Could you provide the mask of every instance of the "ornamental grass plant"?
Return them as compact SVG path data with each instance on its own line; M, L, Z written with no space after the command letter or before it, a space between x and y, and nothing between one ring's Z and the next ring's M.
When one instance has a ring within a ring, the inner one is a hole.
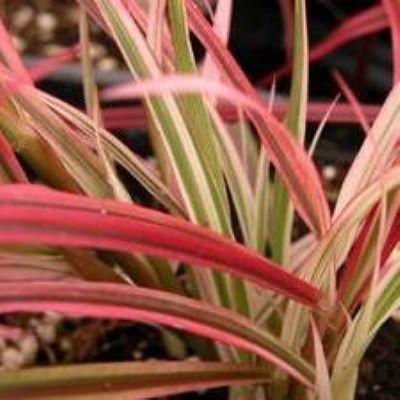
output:
M79 0L79 50L83 77L85 110L75 107L37 88L35 83L69 61L68 53L43 61L28 70L14 46L3 20L0 28L0 314L56 312L68 317L86 317L139 322L158 326L170 353L183 355L180 361L136 361L24 368L0 373L0 399L129 399L162 397L189 391L229 386L229 399L295 399L354 399L361 358L382 325L400 306L399 208L400 204L400 2L385 0L346 20L319 43L309 47L306 0L279 1L286 19L286 41L291 62L255 85L245 75L227 48L233 0L206 1L182 0ZM343 98L326 104L308 99L309 66L345 43L383 29L390 29L393 49L393 86L384 103L371 109L361 104L338 71L334 75ZM333 206L329 204L312 154L327 123L350 120L362 126L366 136L347 173ZM90 50L92 25L100 27L118 48L133 80L101 90L97 87ZM110 130L114 128L144 129L151 140L154 162L137 154ZM275 97L275 87L284 74L291 74L290 96L286 99ZM5 324L0 330L3 339L20 343L27 334ZM310 147L304 142L308 118L320 124ZM144 202L131 183L137 182L153 200ZM193 38L200 43L204 56L194 57ZM305 234L293 235L294 226L301 225ZM184 358L189 346L197 360ZM261 94L262 86L270 91L268 98Z

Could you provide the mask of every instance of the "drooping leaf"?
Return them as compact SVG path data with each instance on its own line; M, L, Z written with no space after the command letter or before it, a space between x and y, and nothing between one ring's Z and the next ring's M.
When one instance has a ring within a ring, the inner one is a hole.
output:
M367 35L376 33L388 27L388 20L382 6L376 5L362 11L357 14L346 19L325 38L319 43L310 49L310 55L309 59L310 63L315 62L334 51L338 48L349 42ZM267 86L271 83L272 79L279 79L291 72L292 66L290 63L280 68L258 82Z
M53 73L61 69L65 66L72 60L76 57L80 49L80 45L76 45L59 51L55 56L37 61L36 63L28 68L29 73L33 81L37 82L46 78Z
M147 123L146 116L144 110L141 106L115 106L103 107L103 113L105 125L109 130L131 129L136 130L144 129ZM339 103L332 110L328 122L331 124L358 124L359 122L349 104ZM320 123L326 114L327 109L331 106L327 103L310 101L308 105L307 122ZM217 109L225 122L234 122L238 120L238 113L234 107L226 103L217 105ZM288 102L278 98L274 103L271 113L279 119L283 119L286 114L288 106ZM368 104L361 104L362 110L366 118L368 123L373 122L379 111L380 107L376 105Z
M175 258L181 261L206 265L215 269L230 272L239 277L249 278L259 285L271 288L313 306L318 306L320 299L319 290L293 275L282 270L281 267L236 243L208 230L174 217L136 205L121 203L109 200L94 199L62 193L31 185L5 185L0 188L0 243L44 243L56 245L92 247L123 251L143 252L158 256Z
M98 399L109 400L158 397L177 394L188 391L201 390L224 386L246 385L265 382L269 377L264 370L244 365L187 361L179 362L155 361L140 362L99 363L93 364L32 368L11 372L2 373L0 385L0 399L15 400L21 398L28 400L39 399L46 400L77 399L81 400Z
M279 366L299 381L310 386L314 373L313 368L300 356L294 353L273 336L258 328L249 320L231 311L196 300L163 292L118 284L34 282L35 283L16 283L12 285L0 283L0 313L19 312L32 312L53 311L75 316L80 316L137 321L159 324L185 331L198 335L254 353L264 360Z
M174 214L185 215L185 211L179 201L173 195L160 179L156 172L147 165L144 160L131 151L109 132L101 128L98 129L107 150L114 160L135 178L158 200L169 210ZM58 114L71 124L79 129L91 147L95 147L95 127L93 121L79 110L60 100L43 92L38 92L42 99Z

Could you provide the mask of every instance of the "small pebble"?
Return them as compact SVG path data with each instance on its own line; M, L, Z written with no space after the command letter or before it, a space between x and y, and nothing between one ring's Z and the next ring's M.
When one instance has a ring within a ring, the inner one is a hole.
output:
M43 47L43 51L44 55L49 56L54 56L58 54L62 49L63 51L63 47L59 45L53 44L49 44Z
M114 59L110 57L106 57L104 58L98 62L98 68L103 71L109 71L114 69L117 68L117 61Z
M381 389L380 385L373 385L372 388L372 390L376 392L380 390Z
M136 349L142 350L146 349L148 347L148 343L145 341L143 340L139 342L136 347L138 348Z
M103 45L96 43L92 43L90 47L90 56L94 59L99 59L105 56L107 51L105 47Z
M51 13L43 12L45 13L41 13L36 16L36 22L39 28L43 30L44 31L51 31L55 29L58 23L55 15Z
M36 333L41 341L46 344L51 344L55 342L57 336L56 327L53 325L45 323L41 323L36 327L35 328Z
M63 320L63 316L61 314L53 312L46 312L43 318L43 321L46 323L53 324L55 325L59 323Z
M11 347L7 347L1 354L1 362L3 367L7 370L16 370L20 368L24 364L25 360L25 358L23 354L15 348Z
M142 351L136 350L132 352L132 357L134 360L138 360L142 359L143 355Z
M22 6L21 8L16 11L12 17L12 22L15 28L19 29L23 29L28 26L28 24L32 21L34 14L34 12L32 8L28 6Z
M25 363L31 363L35 360L38 350L39 347L38 342L35 336L31 335L26 335L19 341L18 345L19 349L25 360Z
M324 167L322 172L325 179L330 180L330 181L336 178L337 176L337 170L335 166L331 165L328 165Z
M66 338L62 338L60 342L60 348L63 352L67 353L68 352L72 349L72 344L70 339Z

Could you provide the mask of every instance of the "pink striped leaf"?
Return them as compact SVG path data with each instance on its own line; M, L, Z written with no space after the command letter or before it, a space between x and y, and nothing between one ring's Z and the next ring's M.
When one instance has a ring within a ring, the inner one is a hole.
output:
M195 76L185 76L169 75L171 76L139 81L134 84L130 84L112 88L103 92L103 97L110 99L138 98L151 94L164 94L168 92L190 93L197 92L205 92L221 98L227 101L233 101L248 111L253 123L257 128L263 144L271 160L282 174L282 178L289 189L299 213L312 229L320 234L326 231L330 223L329 209L315 167L305 152L283 126L269 113L264 104L257 97L251 96L217 81L213 81Z
M400 82L392 90L383 105L360 150L357 154L348 172L340 190L335 207L334 218L345 208L347 203L362 189L381 174L390 163L390 156L395 148L400 138L400 130L397 128L400 120Z
M343 93L353 111L355 116L359 122L365 133L368 134L370 127L367 120L366 116L364 114L362 106L351 88L341 74L337 71L333 71L333 76L342 93Z
M138 130L146 128L148 121L143 107L139 105L131 106L120 106L116 105L104 107L102 111L105 125L109 130L126 130L131 129ZM359 122L350 104L338 103L332 110L327 121L328 124L358 124ZM320 123L323 119L331 104L323 102L310 102L308 105L307 121L313 123ZM239 117L237 110L233 105L221 102L217 107L219 113L226 122L236 122ZM368 124L373 122L379 112L380 106L371 104L361 104L360 106ZM278 100L274 102L272 109L272 114L282 121L287 112L288 104L285 100Z
M76 57L80 49L80 45L79 44L62 50L59 53L52 57L40 60L28 70L32 80L36 82L46 78L53 73L59 70Z
M340 26L335 29L324 39L319 43L311 48L309 56L310 63L316 62L347 43L364 36L376 33L388 27L388 20L382 6L377 5L361 12L345 20ZM285 76L291 72L292 66L288 63L261 80L258 84L269 86L273 79L279 79Z
M178 362L168 361L147 361L140 362L103 363L32 368L9 372L3 372L0 384L0 399L14 399L19 398L27 400L39 398L43 400L77 399L82 400L86 399L111 400L149 398L174 395L188 391L201 390L224 386L248 385L265 382L268 376L265 370L246 365L239 365L226 363L182 361Z
M301 356L297 355L272 335L259 328L249 320L231 311L196 300L163 292L120 284L98 283L73 283L35 282L31 283L0 284L0 313L19 312L35 312L52 311L74 316L80 316L137 321L154 324L159 324L198 335L254 353L267 362L271 362L284 370L302 383L311 386L314 375L313 369Z
M269 108L260 98L256 90L249 81L219 37L193 1L189 0L185 3L188 16L188 23L190 28L207 50L214 58L224 76L243 92L246 96L259 105L262 112L258 113L251 109L248 113L249 118L253 123L261 139L264 148L288 188L298 212L313 231L320 235L327 230L330 224L329 209L316 169L304 150L295 140L287 129L269 112Z
M314 307L318 306L320 299L320 291L302 280L284 270L279 266L231 240L178 218L139 206L102 199L95 199L54 191L43 187L31 185L5 185L0 188L0 243L45 244L69 246L91 247L130 252L140 252L156 256L172 258L185 262L199 264L232 273L238 277L249 279L259 285L279 292Z

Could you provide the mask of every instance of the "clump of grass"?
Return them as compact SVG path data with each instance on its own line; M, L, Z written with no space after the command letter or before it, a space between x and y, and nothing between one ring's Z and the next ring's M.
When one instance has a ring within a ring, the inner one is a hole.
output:
M83 398L152 397L229 385L231 398L313 399L350 399L354 397L359 363L374 335L399 305L399 138L400 104L399 67L395 62L393 89L382 106L368 108L358 102L341 75L335 75L349 103L331 106L308 101L308 65L345 42L388 26L392 30L394 59L398 59L398 8L388 1L346 21L318 46L309 52L305 1L281 2L286 16L294 19L294 41L287 40L293 62L274 76L292 71L292 84L288 102L264 101L227 50L232 1L218 1L210 24L194 1L80 0L79 32L86 108L85 113L36 88L33 77L46 75L66 59L61 57L36 65L34 74L24 66L2 23L0 27L1 93L0 116L0 223L1 265L0 312L55 312L67 315L134 321L164 326L165 345L173 351L190 342L200 359L196 361L156 361L30 368L1 374L0 398ZM310 150L304 144L307 118L321 121L318 136L329 119L328 111L334 120L360 122L366 132L364 143L348 171L331 212ZM91 61L89 20L102 28L115 43L132 75L132 82L98 92ZM152 144L156 166L138 156L106 128L145 126ZM154 210L135 203L133 191L119 178L121 169L154 197ZM205 49L205 61L195 61L189 34L194 34ZM102 101L137 99L141 106L103 108ZM293 227L296 214L308 229L300 239L293 240ZM208 338L211 342L193 341L193 335ZM284 122L276 116L276 108L285 115ZM21 162L30 169L29 179Z

